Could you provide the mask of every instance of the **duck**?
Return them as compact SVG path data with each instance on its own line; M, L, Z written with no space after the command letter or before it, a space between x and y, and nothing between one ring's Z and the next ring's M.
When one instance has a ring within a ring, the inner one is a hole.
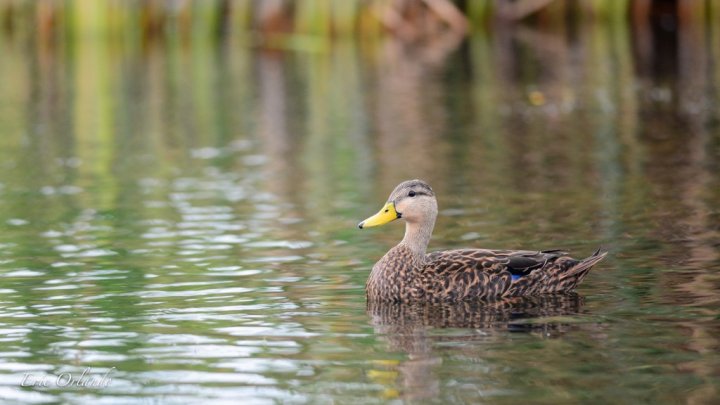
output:
M572 258L563 250L540 250L455 249L426 253L438 214L438 206L435 193L427 182L416 179L401 182L390 194L387 201L379 212L359 223L358 228L363 229L379 226L398 220L405 220L405 233L403 239L374 264L366 283L367 301L416 302L437 302L479 300L498 300L515 297L571 292L581 283L592 267L605 258L607 254L599 249L590 256L581 260Z

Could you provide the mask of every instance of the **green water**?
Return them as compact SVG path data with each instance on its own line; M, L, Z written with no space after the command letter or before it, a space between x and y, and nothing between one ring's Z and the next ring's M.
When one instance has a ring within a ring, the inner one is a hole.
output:
M410 48L397 43L341 43L317 49L257 51L235 37L221 43L201 38L134 43L81 34L68 41L0 35L0 319L0 397L8 402L119 403L237 403L379 403L390 401L513 403L714 403L720 396L720 57L718 28L685 34L669 65L637 50L624 27L589 27L571 41L562 35L524 31ZM576 256L588 255L601 245L611 252L573 295L494 304L472 303L434 307L386 305L366 307L363 285L373 263L402 236L401 224L360 231L355 224L376 211L396 184L411 177L428 180L439 196L440 214L430 249L474 247L571 250ZM67 372L77 378L87 367L102 387L65 386Z

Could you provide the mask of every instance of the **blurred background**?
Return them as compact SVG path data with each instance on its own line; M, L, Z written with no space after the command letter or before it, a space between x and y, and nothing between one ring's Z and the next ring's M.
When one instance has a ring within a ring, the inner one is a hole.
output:
M447 402L600 401L712 403L720 396L720 5L714 0L216 0L0 0L0 328L2 332L0 398L25 402L232 401L240 396L252 402L341 402L425 399ZM430 249L469 247L543 249L566 248L576 256L588 255L600 245L611 251L570 300L531 302L521 306L413 311L365 307L364 284L372 264L402 236L399 224L358 232L356 223L376 211L396 184L411 177L428 180L438 195L441 210ZM50 376L87 368L101 372L115 366L113 385L104 389L20 388L22 373Z

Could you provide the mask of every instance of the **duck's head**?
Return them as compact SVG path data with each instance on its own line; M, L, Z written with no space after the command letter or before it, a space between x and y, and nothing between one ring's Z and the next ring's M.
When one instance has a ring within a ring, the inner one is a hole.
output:
M387 202L378 213L357 224L360 229L382 225L401 218L410 223L434 222L437 215L437 203L435 195L431 187L425 182L421 180L409 180L401 183L396 187L390 195Z

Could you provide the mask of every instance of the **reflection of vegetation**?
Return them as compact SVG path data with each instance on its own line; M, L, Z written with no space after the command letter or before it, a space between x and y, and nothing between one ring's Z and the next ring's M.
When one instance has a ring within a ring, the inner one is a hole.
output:
M424 177L452 199L440 203L448 208L463 203L467 194L482 213L465 212L442 219L449 225L438 229L438 245L459 244L458 238L479 239L475 244L515 247L519 240L532 246L554 235L554 244L580 244L595 237L594 229L602 228L608 240L618 240L640 218L651 220L646 210L656 192L684 190L687 208L707 210L696 201L713 201L714 178L704 172L713 166L718 141L712 130L719 117L711 106L717 99L719 25L710 18L718 11L712 2L681 2L677 9L680 58L675 58L681 82L668 83L660 67L669 64L652 46L658 28L637 17L660 11L618 2L585 2L578 10L573 2L551 1L515 28L477 29L467 39L466 53L455 53L462 40L448 31L421 44L391 35L366 44L339 43L292 55L246 49L247 33L286 32L296 25L315 37L338 31L301 28L343 20L343 33L366 28L382 13L365 9L371 5L390 8L392 2L303 2L293 9L285 2L105 2L79 1L0 1L3 28L0 34L5 54L0 71L5 79L0 85L4 97L0 120L5 129L0 152L6 160L20 159L2 174L7 189L53 193L64 202L48 208L5 200L6 216L42 218L45 224L71 220L86 206L107 212L143 199L137 183L148 177L172 181L178 168L203 171L193 155L218 154L210 161L222 170L247 174L260 166L263 189L285 202L288 217L313 219L316 230L359 243L371 243L349 230L360 200L369 206L402 177ZM700 224L713 219L710 213L688 219L688 226L704 237L706 246L692 251L708 257L714 236ZM608 21L575 26L551 17L567 13L605 15ZM668 176L661 170L671 152L692 163L684 169L687 176ZM626 243L649 247L659 243L655 230L633 231ZM682 125L690 140L659 141L655 136L669 125ZM475 8L477 2L467 2L471 25L507 11ZM140 205L127 211L138 218L175 214L173 208L151 209ZM233 157L236 152L264 155L265 163L246 166ZM643 121L643 114L659 114L673 121ZM656 191L648 183L648 179L673 182ZM310 10L321 7L332 11L316 16ZM152 198L163 199L162 189L154 188ZM244 216L254 211L252 206L239 208ZM598 11L612 3L615 11ZM588 217L599 220L584 228ZM341 215L345 223L328 214Z
M712 0L685 2L663 1L644 2L592 0L583 1L563 0L516 0L474 1L430 0L405 1L401 0L298 0L236 1L226 0L204 1L191 0L105 1L81 0L58 1L50 0L0 0L0 16L6 30L36 30L45 41L52 42L56 36L99 35L125 42L144 41L166 36L178 37L184 40L199 36L221 38L231 35L243 36L244 40L274 47L292 47L311 49L324 46L323 38L361 36L372 38L386 34L407 41L425 41L447 31L463 34L470 31L484 31L492 27L511 26L519 21L558 31L571 29L570 25L595 21L606 21L623 24L629 22L642 26L653 20L661 24L668 24L668 18L693 19L698 25L717 18L718 9ZM73 27L84 26L85 32L77 32Z

